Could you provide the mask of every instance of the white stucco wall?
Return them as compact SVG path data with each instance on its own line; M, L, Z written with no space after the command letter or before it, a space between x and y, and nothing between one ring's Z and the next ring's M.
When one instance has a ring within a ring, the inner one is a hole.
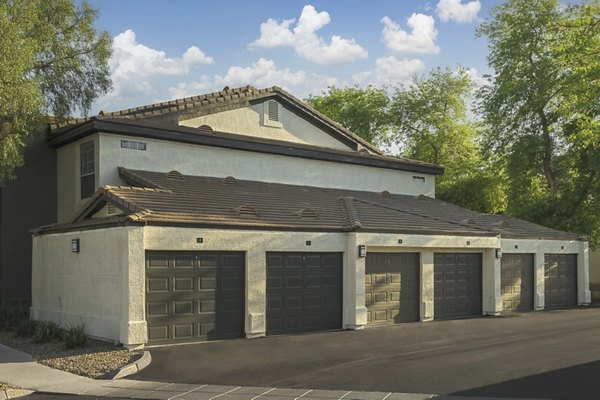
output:
M545 308L545 297L544 276L545 254L577 254L577 293L579 305L589 305L591 301L591 294L589 288L590 277L589 272L589 251L587 242L575 241L547 240L515 239L502 239L502 253L522 253L534 255L534 285L535 289L534 298L534 307L537 311Z
M337 149L350 150L350 147L341 142L281 105L279 106L281 127L265 125L264 102L248 107L226 111L185 120L180 120L179 125L197 128L202 125L209 125L213 130L269 139L283 140L295 143L301 143Z
M144 275L143 228L112 228L51 234L33 237L32 294L31 314L33 319L53 321L63 326L74 325L85 322L87 334L100 338L119 341L125 345L144 343L146 339L146 326L143 313L135 306L131 311L131 304L138 304L144 297ZM71 252L71 239L80 238L80 253Z

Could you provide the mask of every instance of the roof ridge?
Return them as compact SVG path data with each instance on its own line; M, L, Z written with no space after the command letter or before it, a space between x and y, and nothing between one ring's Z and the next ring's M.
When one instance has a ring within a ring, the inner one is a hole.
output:
M350 196L337 198L342 201L342 206L345 211L345 215L348 223L347 227L351 230L357 230L363 227L359 217L358 213L353 203L354 198Z
M461 223L462 222L447 220L442 218L434 217L415 212L409 211L399 208L390 206L385 204L377 203L361 199L355 198L353 200L367 204L388 209L413 215L437 221L439 221L451 224L478 230L488 233L493 233L498 234L496 232L479 227Z
M159 189L164 189L163 187L148 179L141 176L132 170L124 167L117 167L120 178L121 176L126 182L128 177L135 182L145 187Z

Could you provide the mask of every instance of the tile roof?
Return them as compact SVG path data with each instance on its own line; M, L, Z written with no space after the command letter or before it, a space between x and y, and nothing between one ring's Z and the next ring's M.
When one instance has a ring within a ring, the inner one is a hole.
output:
M482 214L425 196L417 196L301 186L213 177L190 176L173 173L144 171L119 168L120 177L130 186L107 186L100 189L72 222L72 226L89 223L89 218L105 201L110 201L127 213L122 219L137 222L235 228L334 231L396 232L401 233L484 236L501 236L507 238L516 238L580 240L580 235L555 230L507 216Z
M113 112L100 112L99 116L114 119L126 119L131 120L146 119L172 113L193 114L199 110L209 113L213 111L218 113L224 105L242 104L247 105L249 101L263 98L276 96L294 105L347 138L362 145L377 154L383 154L379 149L344 127L281 88L277 86L261 89L249 85L238 88L232 88L226 87L221 91L195 96L126 109ZM60 134L64 128L68 128L89 121L92 117L70 119L65 121L53 121L49 125L52 134Z

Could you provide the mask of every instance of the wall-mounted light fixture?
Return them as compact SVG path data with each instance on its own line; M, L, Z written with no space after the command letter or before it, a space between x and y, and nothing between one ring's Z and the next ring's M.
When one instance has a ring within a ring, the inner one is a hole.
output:
M311 246L311 244L312 244L310 240L309 240L307 241L306 242L306 246Z
M79 253L80 251L80 239L78 238L76 239L72 239L71 242L71 251L74 253Z
M398 244L402 244L403 243L403 239L398 239Z
M495 257L499 259L502 258L502 249L500 248L496 248L495 251Z
M466 241L466 245L468 246L472 244L471 243L470 241Z
M366 257L366 246L364 245L359 245L358 248L358 257Z
M201 244L203 243L203 238L201 237L197 237L196 239L196 243Z

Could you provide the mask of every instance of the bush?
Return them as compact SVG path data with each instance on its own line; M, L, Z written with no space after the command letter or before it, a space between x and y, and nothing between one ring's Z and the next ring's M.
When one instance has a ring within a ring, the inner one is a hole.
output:
M17 304L13 304L9 303L0 305L0 328L4 330L10 330L14 328L18 325L20 321L24 319L29 318L29 313L27 305Z
M53 322L45 321L40 321L36 323L36 327L32 338L32 342L37 343L44 343L49 342L54 340L58 340L62 339L62 329L58 325Z
M83 322L76 326L69 326L69 328L65 330L64 335L64 343L68 349L73 349L80 348L84 347L87 341L87 338L85 324Z
M21 337L30 337L34 335L35 334L38 323L38 322L33 320L27 319L23 319L17 324L16 335L16 336Z

